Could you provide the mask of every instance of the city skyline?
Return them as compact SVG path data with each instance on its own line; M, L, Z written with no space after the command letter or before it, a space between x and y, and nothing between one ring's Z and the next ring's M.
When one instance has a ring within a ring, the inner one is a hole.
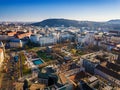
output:
M62 18L76 20L80 20L97 21L107 21L113 19L120 19L120 10L119 12L120 5L120 1L118 0L82 0L35 0L37 1L31 0L10 0L12 1L6 0L0 0L1 1L0 6L0 12L1 10L0 17L0 21L25 21L29 22L34 21L34 22L41 21L45 19L54 18Z

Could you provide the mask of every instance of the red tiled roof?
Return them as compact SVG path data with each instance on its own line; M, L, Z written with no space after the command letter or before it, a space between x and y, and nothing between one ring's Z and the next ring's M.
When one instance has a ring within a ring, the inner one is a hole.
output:
M0 48L0 53L3 52L3 49Z

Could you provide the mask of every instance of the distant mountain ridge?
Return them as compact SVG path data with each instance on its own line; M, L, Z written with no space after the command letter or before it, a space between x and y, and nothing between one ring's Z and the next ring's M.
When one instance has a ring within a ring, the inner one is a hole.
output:
M111 24L120 24L120 19L117 19L113 20L109 20L108 23Z
M47 26L51 27L55 27L59 26L57 27L61 26L70 27L68 26L81 27L113 27L114 29L114 27L118 29L120 29L120 19L112 20L105 22L101 22L87 21L79 21L75 20L63 19L48 19L44 20L40 22L32 23L31 25L44 27Z
M67 27L72 26L76 27L83 26L89 26L89 24L95 25L93 24L98 24L98 22L88 21L79 21L75 20L63 19L47 19L40 22L34 23L32 25L36 26L40 26L45 27L46 25L50 27L60 26L64 25L63 26Z

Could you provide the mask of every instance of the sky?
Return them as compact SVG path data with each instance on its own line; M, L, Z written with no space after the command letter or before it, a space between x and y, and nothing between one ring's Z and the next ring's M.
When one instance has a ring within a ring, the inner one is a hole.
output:
M80 20L97 21L107 21L113 19L120 19L120 0L0 0L0 21L22 21L29 22L34 21L36 22L41 21L45 19L54 18L61 18L75 20Z

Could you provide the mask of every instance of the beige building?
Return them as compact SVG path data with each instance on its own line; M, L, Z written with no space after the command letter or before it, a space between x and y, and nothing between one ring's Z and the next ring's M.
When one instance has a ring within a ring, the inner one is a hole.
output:
M2 63L4 59L4 54L3 49L0 48L0 68L2 64Z
M17 40L11 40L9 43L10 47L17 48L24 46L23 45L22 41L18 39L19 40L15 39Z

